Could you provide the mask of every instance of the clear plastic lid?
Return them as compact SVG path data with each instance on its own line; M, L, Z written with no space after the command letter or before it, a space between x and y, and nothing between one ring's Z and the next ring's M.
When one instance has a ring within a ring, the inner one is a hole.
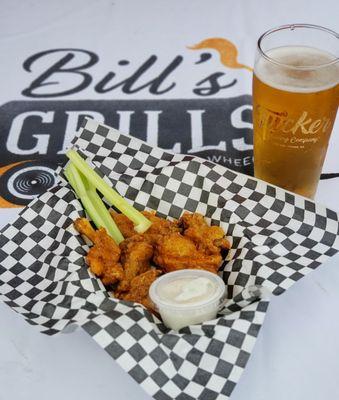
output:
M149 294L152 301L158 309L165 308L176 310L193 310L212 305L214 302L218 306L223 302L225 295L226 287L224 281L217 275L204 270L192 269L184 269L165 274L154 281L150 287ZM199 278L205 278L204 280L208 279L213 284L214 290L210 291L202 300L198 295L196 301L189 302L185 301L183 303L167 300L163 294L171 283L177 281L185 281L186 283L192 280L198 284L203 281L196 280Z

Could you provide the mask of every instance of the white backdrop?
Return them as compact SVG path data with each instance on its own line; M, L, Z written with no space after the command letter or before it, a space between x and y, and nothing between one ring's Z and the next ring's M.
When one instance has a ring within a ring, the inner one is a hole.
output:
M339 32L339 3L335 0L318 1L270 0L178 1L85 0L55 1L31 0L27 1L0 0L0 45L2 57L0 65L0 106L9 102L30 101L29 108L42 98L29 98L21 93L56 60L55 56L34 62L30 72L23 69L23 62L35 54L49 49L66 48L86 49L97 54L100 60L91 68L93 82L81 92L53 98L59 101L98 100L150 100L199 99L194 91L201 80L218 71L224 73L220 81L225 84L237 80L236 84L208 97L221 100L251 94L251 74L245 69L228 69L221 65L217 52L211 51L212 59L196 65L200 53L186 48L207 38L216 37L226 38L236 45L239 52L239 62L249 66L253 65L256 39L262 32L274 26L294 22L305 22L323 25ZM339 303L339 271L336 267L339 258L335 257L329 263L298 283L284 295L273 300L255 349L242 378L231 398L235 400L308 399L339 398L337 379L339 372L339 322L336 316ZM65 399L82 398L83 400L108 397L145 400L149 398L128 375L123 372L86 334L78 330L72 334L49 338L38 333L9 309L0 304L0 400ZM116 82L124 79L153 54L158 57L153 71L145 74L143 82L155 78L178 54L183 57L182 63L164 84L164 88L175 81L176 87L162 95L153 95L147 89L128 95L119 88L99 95L93 88L110 70L116 73ZM339 178L320 182L317 199L331 208L339 210ZM12 112L13 107L0 112L0 137L5 157L9 142L19 149L29 149L29 138L8 139L9 133L5 112ZM339 172L339 126L337 118L323 172ZM49 80L60 83L42 87L36 93L49 93L66 90L80 82L82 78L60 73ZM1 227L16 215L19 210L1 208L0 213ZM161 138L147 130L147 137L152 144L159 144ZM119 67L118 60L127 59L131 64ZM11 152L9 161L13 162L21 155ZM201 146L211 144L206 136ZM196 136L190 140L200 143ZM54 140L50 133L50 144Z

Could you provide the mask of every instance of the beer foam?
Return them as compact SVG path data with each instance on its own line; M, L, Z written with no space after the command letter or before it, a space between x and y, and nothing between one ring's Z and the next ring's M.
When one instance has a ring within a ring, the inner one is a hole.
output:
M297 92L316 92L325 90L335 86L339 83L339 63L328 66L319 67L336 59L334 55L315 48L303 46L285 46L272 49L265 53L268 57L277 62L289 66L289 67L272 63L261 56L257 62L255 68L255 74L260 80L268 85L284 91ZM316 68L312 69L307 68L303 69L293 68L294 67L309 67L311 66Z

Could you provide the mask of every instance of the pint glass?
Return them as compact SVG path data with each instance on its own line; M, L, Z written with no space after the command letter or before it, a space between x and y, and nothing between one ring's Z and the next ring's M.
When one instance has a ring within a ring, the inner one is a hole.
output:
M339 90L339 35L323 27L303 24L294 24L273 29L263 34L259 39L253 79L254 162L255 176L268 182L309 198L314 197L319 180L338 106Z

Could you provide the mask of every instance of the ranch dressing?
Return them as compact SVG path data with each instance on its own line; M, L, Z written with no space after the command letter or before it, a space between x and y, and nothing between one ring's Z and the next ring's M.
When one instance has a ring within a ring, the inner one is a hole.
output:
M150 292L150 297L161 316L165 325L172 329L177 330L189 325L201 323L215 318L219 309L224 299L225 289L225 285L222 279L215 274L202 270L182 270L174 272L168 273L159 278L151 285Z
M197 304L205 301L209 299L213 296L215 292L218 288L215 282L205 277L196 277L190 278L180 278L172 280L162 287L161 291L159 291L159 296L161 300L165 301L174 305L187 304Z

